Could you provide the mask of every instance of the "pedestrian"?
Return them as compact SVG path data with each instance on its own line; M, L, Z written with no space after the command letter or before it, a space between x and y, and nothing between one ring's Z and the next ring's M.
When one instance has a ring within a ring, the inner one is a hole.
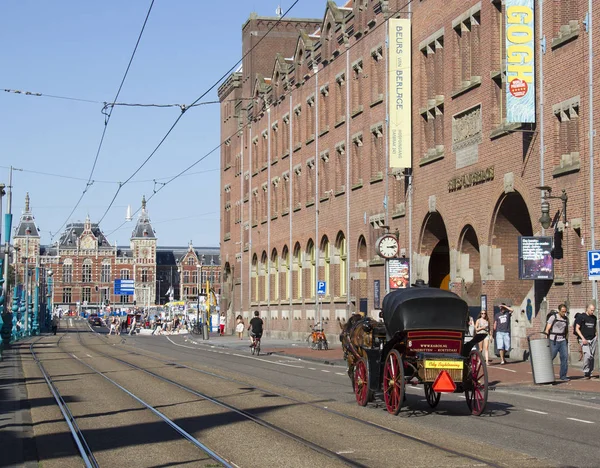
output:
M159 335L162 329L162 325L160 316L157 315L155 319L155 326L153 331L152 334L153 336L157 331Z
M241 315L238 315L237 319L236 320L237 324L236 325L236 331L238 334L239 339L242 340L244 331L245 328L243 319Z
M501 303L500 307L500 313L496 315L494 322L494 329L495 337L501 360L500 364L502 365L506 364L505 355L507 351L509 352L511 348L511 320L513 309L509 307L504 303Z
M52 318L52 332L55 336L56 335L59 324L59 318L57 314L54 314Z
M224 336L225 327L226 323L226 317L224 313L221 313L219 321L220 335L220 336Z
M586 309L585 314L580 315L575 325L575 332L578 337L583 353L583 364L582 369L584 373L584 378L590 380L594 366L594 361L597 344L597 320L594 314L595 310L595 303L588 303Z
M136 316L134 315L133 314L129 334L131 336L134 334L136 325Z
M568 366L568 343L567 338L569 321L567 315L567 308L565 304L558 305L558 312L554 311L549 314L545 330L546 335L550 338L550 344L552 360L554 360L558 353L560 357L560 372L559 377L561 381L570 381L567 376Z
M115 317L112 317L110 321L110 327L108 335L111 335L113 332L114 331L116 335L116 321Z
M479 349L484 355L486 364L489 364L489 360L490 326L489 321L486 310L481 310L480 314L475 324L475 333L485 335L484 339L478 343Z

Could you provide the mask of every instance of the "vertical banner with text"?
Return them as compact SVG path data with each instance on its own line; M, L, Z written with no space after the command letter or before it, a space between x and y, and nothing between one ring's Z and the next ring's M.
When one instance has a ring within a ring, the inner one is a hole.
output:
M409 19L390 18L389 23L389 68L388 72L389 90L389 167L394 168L411 168L412 133L411 104L411 24Z
M535 79L534 0L505 0L506 74L506 120L510 123L535 123Z

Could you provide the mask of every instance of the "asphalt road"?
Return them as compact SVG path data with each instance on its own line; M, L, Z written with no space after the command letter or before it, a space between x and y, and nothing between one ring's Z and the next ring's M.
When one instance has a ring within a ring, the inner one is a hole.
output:
M48 373L55 378L102 467L126 464L134 466L219 466L128 395L84 365L93 367L148 403L235 466L409 466L599 466L597 444L600 421L600 400L564 393L501 391L490 392L487 410L482 417L471 416L461 394L444 395L437 409L431 410L425 400L421 386L409 387L406 408L396 417L388 414L382 404L376 402L364 408L357 406L345 368L270 355L251 356L247 348L217 348L184 335L166 336L101 336L91 333L84 322L71 321L71 329L57 346L56 339L44 338L35 347ZM48 395L32 360L23 363L29 391L41 404L32 405L32 418L40 458L46 466L81 466L69 435ZM51 455L49 448L61 448Z

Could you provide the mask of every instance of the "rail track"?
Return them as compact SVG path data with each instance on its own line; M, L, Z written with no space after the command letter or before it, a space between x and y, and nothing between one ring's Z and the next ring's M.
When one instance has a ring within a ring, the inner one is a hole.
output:
M100 465L90 446L94 444L86 440L85 431L80 428L73 413L58 389L56 383L46 370L42 360L35 351L35 346L43 339L49 337L41 337L30 344L30 351L62 414L69 429L78 451L86 467L99 467ZM62 352L97 375L98 375L117 388L143 407L151 412L182 437L198 449L209 458L227 468L231 468L235 466L190 434L160 411L103 373L68 351ZM61 341L67 335L63 333L56 343L57 348L61 348Z
M205 370L148 355L148 354L127 350L128 354L160 362L166 365L184 369L197 373L233 383L276 397L289 401L297 405L314 408L318 410L340 418L345 421L361 425L377 431L399 437L404 440L419 444L424 448L435 449L454 457L461 457L479 465L494 467L504 466L485 459L452 449L379 424L364 420L318 404L304 401L256 386L250 385L246 382L221 375ZM155 372L122 359L100 351L81 341L81 336L78 334L81 345L104 357L109 358L175 386L198 397L203 398L246 417L254 422L293 439L316 451L335 459L342 461L350 466L365 466L298 436L285 429L276 426L263 419L251 414L247 411L237 408L219 399L163 376ZM107 338L93 330L94 335L104 342ZM195 354L189 352L190 356Z

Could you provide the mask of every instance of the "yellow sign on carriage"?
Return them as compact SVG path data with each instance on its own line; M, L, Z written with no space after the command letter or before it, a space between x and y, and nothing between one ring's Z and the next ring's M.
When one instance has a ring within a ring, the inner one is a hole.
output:
M463 369L464 363L462 360L426 360L425 363L425 369Z

